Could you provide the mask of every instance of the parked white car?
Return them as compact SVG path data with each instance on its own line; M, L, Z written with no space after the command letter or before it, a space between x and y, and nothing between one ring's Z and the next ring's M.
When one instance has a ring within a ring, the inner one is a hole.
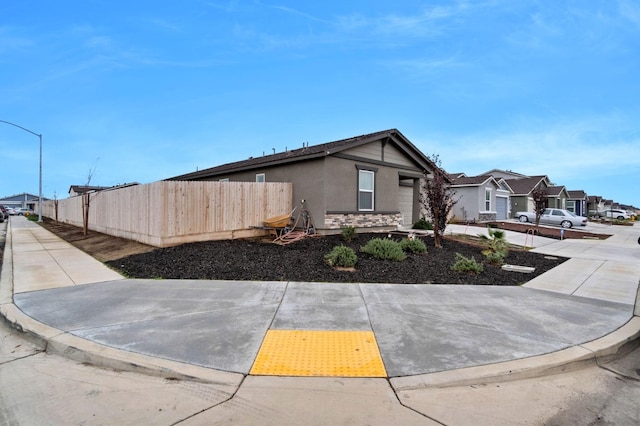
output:
M561 226L564 228L570 228L574 226L586 226L588 220L586 217L578 216L571 212L563 209L549 208L545 209L540 217L540 224L557 225ZM536 217L535 212L516 212L516 218L521 222L528 222L535 223Z
M621 221L626 219L630 219L631 215L625 210L617 209L608 209L601 212L598 212L596 216L601 217L612 219L616 219Z

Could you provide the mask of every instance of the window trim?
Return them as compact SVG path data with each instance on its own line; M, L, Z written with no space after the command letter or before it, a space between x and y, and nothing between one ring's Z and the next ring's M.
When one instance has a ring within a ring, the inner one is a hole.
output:
M488 212L493 211L491 210L492 198L492 188L485 188L485 192L484 203L485 211Z
M366 168L357 166L358 171L357 194L357 205L358 211L363 211L370 212L375 211L375 184L376 170L371 170L370 168ZM371 177L372 189L363 189L361 186L361 182L364 180L360 178L364 174L369 174ZM371 193L371 207L364 208L361 204L361 193Z
M265 173L258 173L255 175L256 183L262 183L266 182L266 177ZM261 181L260 179L261 177Z

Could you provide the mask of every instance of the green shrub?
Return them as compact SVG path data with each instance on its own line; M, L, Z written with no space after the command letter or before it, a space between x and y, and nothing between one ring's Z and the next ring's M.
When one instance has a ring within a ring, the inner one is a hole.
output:
M356 233L356 228L353 226L346 226L344 227L343 227L341 232L343 240L347 241L348 242L352 240L355 237Z
M476 262L475 258L467 258L459 253L456 253L456 259L451 269L457 272L473 274L477 275L483 271L483 265Z
M427 247L423 240L417 238L411 239L408 238L401 240L400 245L403 251L409 253L423 253L427 252Z
M498 252L486 251L486 250L482 252L485 256L488 263L495 265L500 265L504 264L505 260L505 255L502 253Z
M486 256L488 262L499 265L503 264L504 260L508 253L508 249L509 245L504 231L503 230L488 228L488 236L483 234L478 234L478 238L486 248L481 253Z
M345 246L341 245L333 248L332 251L324 256L325 262L329 265L333 267L353 267L357 262L357 256L354 250Z
M433 230L433 226L432 222L428 221L423 217L422 217L413 225L413 229L432 230Z
M401 261L405 259L406 256L401 247L400 243L390 239L374 238L367 242L365 246L361 247L361 251L370 255L378 259L385 260Z

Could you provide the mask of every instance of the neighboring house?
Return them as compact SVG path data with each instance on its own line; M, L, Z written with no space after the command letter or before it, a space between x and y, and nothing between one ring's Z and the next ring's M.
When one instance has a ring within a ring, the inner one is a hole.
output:
M71 197L81 195L88 192L95 192L104 190L109 188L108 187L98 186L76 185L71 185L68 192L70 198Z
M547 202L547 207L552 208L562 209L566 209L567 201L569 197L568 191L567 191L565 186L551 186L547 188L548 195Z
M432 173L437 166L416 147L398 130L392 129L313 146L305 146L301 148L222 165L174 177L166 180L202 180L270 182L293 182L293 206L298 205L304 198L306 207L311 214L316 229L321 233L336 233L343 227L394 229L401 225L410 226L424 214L420 208L419 197L421 182L425 173Z
M506 180L517 179L528 178L529 176L514 172L510 170L493 169L481 174L484 175L490 175L497 179L502 178Z
M593 196L588 196L587 203L587 211L589 216L593 216L602 211L605 210L604 199L600 196L597 195Z
M587 216L588 214L587 205L588 197L585 191L581 190L568 190L568 197L566 207L567 210L570 211L579 216Z
M487 175L468 177L462 173L458 174L448 174L452 181L451 189L455 191L455 198L457 201L453 208L453 216L452 220L466 222L503 220L508 218L509 214L509 198L511 191L504 179L496 180L493 176Z
M452 183L455 179L463 178L468 176L464 173L447 173L447 176Z
M37 207L39 198L38 195L35 195L27 193L23 193L14 195L0 199L0 204L13 209L27 208L37 212ZM46 200L43 196L43 201Z
M136 182L128 183L115 185L110 187L98 186L74 185L70 186L69 193L69 197L78 196L87 193L93 193L108 190L118 189L136 185L140 184Z
M512 179L505 179L506 184L511 188L512 192L510 197L511 211L510 216L514 217L517 212L526 211L531 212L535 211L535 204L533 198L533 192L538 186L545 190L551 185L547 176L532 176L530 177Z

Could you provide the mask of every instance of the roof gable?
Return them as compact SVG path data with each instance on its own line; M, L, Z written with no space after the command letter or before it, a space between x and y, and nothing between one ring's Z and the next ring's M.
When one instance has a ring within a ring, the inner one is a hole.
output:
M514 195L529 195L534 189L540 185L543 185L546 189L549 185L547 176L533 176L529 177L513 179L505 179L505 181L513 191Z
M10 196L0 199L0 201L13 202L32 201L36 201L40 198L38 197L40 196L32 194L28 193L21 193L23 194L18 194ZM47 198L43 197L43 201Z
M583 190L568 190L569 198L572 199L581 199L583 200L587 198L587 195L585 191Z
M514 172L510 170L493 169L491 170L486 172L481 175L489 175L493 176L497 178L512 179L518 179L530 177L519 173Z
M495 179L489 175L479 175L481 176L462 177L452 180L452 187L469 186L479 186L490 182L497 187L499 187L499 185Z
M551 186L547 188L547 190L548 196L557 197L561 196L564 193L568 197L568 193L565 186Z

